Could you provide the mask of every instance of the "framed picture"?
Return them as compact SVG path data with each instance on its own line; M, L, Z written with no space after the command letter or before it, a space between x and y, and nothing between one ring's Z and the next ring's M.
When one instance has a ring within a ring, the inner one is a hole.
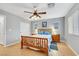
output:
M37 25L38 27L37 23L34 23L34 29L37 29Z
M53 23L54 30L58 31L60 26L59 22L54 22L56 23Z
M42 22L42 27L47 27L47 22Z

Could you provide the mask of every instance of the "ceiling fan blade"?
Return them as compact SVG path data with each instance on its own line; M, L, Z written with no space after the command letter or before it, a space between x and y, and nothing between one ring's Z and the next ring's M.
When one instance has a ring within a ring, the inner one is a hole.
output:
M32 12L26 11L23 12L32 14Z
M40 12L37 14L46 14L46 12Z
M31 18L35 15L33 15L28 18Z
M42 17L37 14L36 16L40 18Z

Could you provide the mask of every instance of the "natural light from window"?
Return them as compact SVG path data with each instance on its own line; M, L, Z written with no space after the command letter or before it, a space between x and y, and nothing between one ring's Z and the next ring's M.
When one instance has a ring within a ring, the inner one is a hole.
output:
M79 35L79 11L77 11L73 13L68 19L68 28L69 34L72 34Z

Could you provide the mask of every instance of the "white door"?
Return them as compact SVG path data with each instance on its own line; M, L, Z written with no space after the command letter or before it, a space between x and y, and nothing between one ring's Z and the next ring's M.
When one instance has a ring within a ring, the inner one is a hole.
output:
M0 14L0 44L2 44L4 39L4 16L1 16Z
M26 36L30 35L31 34L30 29L30 24L28 23L21 22L20 25L20 31L21 35Z

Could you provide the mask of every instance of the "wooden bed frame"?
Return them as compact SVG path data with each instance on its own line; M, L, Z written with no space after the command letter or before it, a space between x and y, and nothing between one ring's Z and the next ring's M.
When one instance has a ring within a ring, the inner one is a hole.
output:
M47 54L48 56L48 39L46 38L33 37L27 36L21 36L21 49L23 49L23 46L32 47L38 49L40 50L38 51L41 51Z

